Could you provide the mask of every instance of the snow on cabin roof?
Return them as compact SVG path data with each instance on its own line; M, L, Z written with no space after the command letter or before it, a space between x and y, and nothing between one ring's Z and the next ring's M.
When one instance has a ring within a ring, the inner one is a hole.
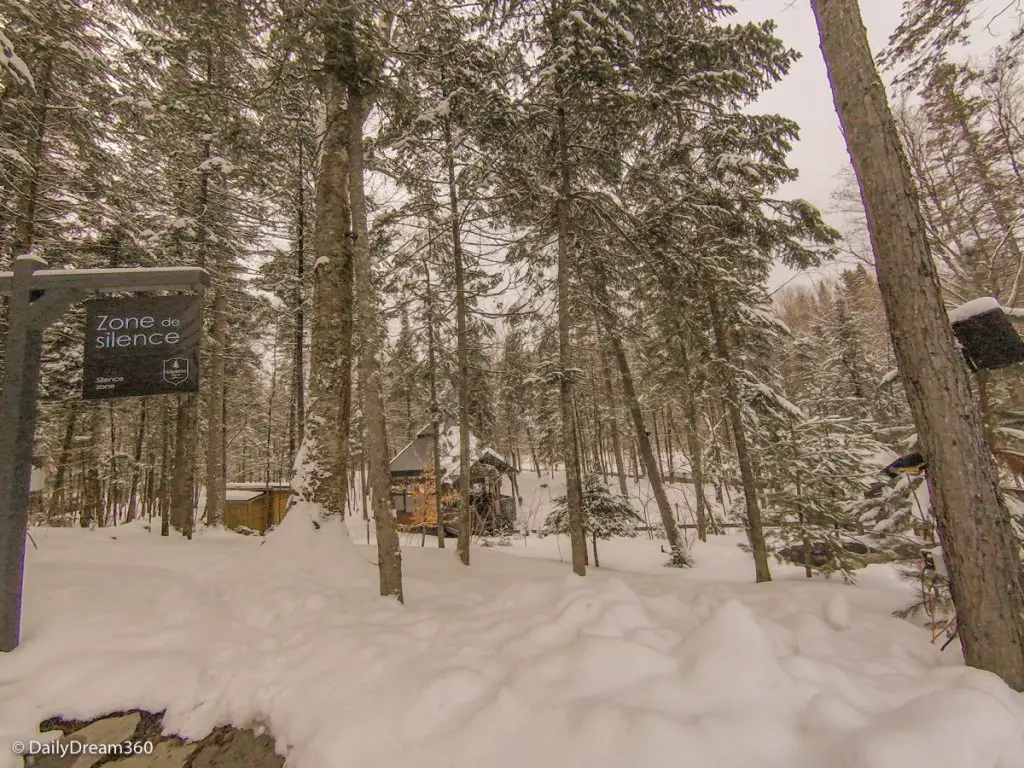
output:
M291 489L289 483L272 483L268 484L263 482L230 482L225 484L228 490L252 490L265 491L267 487L273 490Z
M264 495L263 491L232 489L228 489L226 492L226 501L246 502Z
M430 461L433 438L432 426L428 424L418 432L416 437L394 456L390 463L390 472L399 475L418 475L426 469ZM442 425L439 441L440 445L442 478L446 482L452 482L458 477L459 455L459 430L457 426L446 427ZM474 465L488 465L505 473L518 471L501 454L489 448L480 449L479 444L475 437L470 434L470 456Z
M420 436L411 441L393 458L390 464L391 473L416 474L423 471L429 458L432 440L431 436Z
M982 297L964 303L949 311L948 315L950 323L957 323L978 315L984 314L991 311L1001 309L1001 306L995 298L989 297Z

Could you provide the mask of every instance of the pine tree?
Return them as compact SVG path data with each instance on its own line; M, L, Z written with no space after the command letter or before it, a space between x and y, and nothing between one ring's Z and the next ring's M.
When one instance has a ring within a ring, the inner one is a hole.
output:
M588 474L583 477L584 530L592 541L595 568L599 566L597 539L608 540L614 537L637 537L636 527L643 524L643 520L635 511L626 497L613 494L597 474ZM545 520L540 532L540 536L551 535L568 534L570 530L568 519L568 503L565 495L553 499L553 510Z

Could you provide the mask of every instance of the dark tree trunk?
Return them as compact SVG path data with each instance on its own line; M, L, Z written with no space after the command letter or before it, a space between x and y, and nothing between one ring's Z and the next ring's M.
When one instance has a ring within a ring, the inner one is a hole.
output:
M174 455L174 468L171 481L170 498L170 513L171 523L175 529L190 538L194 513L195 460L196 456L197 428L194 422L197 410L195 401L196 395L190 394L182 394L177 396L175 428Z
M158 493L158 507L161 520L161 536L169 536L170 526L170 485L172 476L170 467L171 455L170 447L171 441L171 423L170 415L173 405L169 402L162 407L161 438L161 469Z
M471 459L469 451L469 374L467 324L468 317L459 207L459 193L457 184L450 121L446 120L444 124L445 140L445 160L447 169L452 252L455 279L458 419L459 423L459 490L457 554L463 564L468 565L470 561L470 544L475 513L470 504L471 478Z
M673 562L681 564L689 559L662 481L659 469L646 428L631 371L618 329L618 320L606 289L604 275L599 272L595 281L597 292L595 296L596 303L600 308L602 319L619 372L627 408L632 420L640 452L673 555Z
M360 356L360 390L363 396L364 418L367 436L369 481L371 485L377 548L380 594L403 601L402 562L396 519L390 494L390 476L387 439L376 338L378 332L375 289L372 280L372 268L368 234L367 208L364 191L364 156L363 129L367 107L361 84L357 82L355 51L348 51L348 60L352 67L352 82L347 83L348 105L348 176L351 211L361 349Z
M431 404L433 469L434 479L434 500L435 506L438 548L442 550L445 546L445 533L442 502L443 498L440 449L440 437L441 423L436 384L437 368L435 341L435 327L434 300L429 265L425 263L424 267L426 282L426 299L429 387Z
M147 408L145 399L140 399L139 420L134 452L132 474L130 486L126 522L134 521L138 511L138 496L142 459L143 447L145 435Z
M53 489L50 497L47 515L51 522L63 517L66 506L64 502L66 494L65 487L68 470L72 456L74 434L80 407L75 402L69 406L69 411L54 478Z
M295 307L295 323L293 343L293 381L292 385L294 414L294 441L289 447L290 459L294 461L297 444L301 444L304 437L305 423L305 357L304 353L305 329L305 314L303 300L304 295L305 265L305 188L302 143L299 139L298 146L298 164L295 266L296 286L293 300Z
M928 466L927 476L957 614L960 641L967 664L999 674L1012 688L1024 692L1024 577L1009 511L999 492L996 469L984 439L982 423L972 397L967 372L956 349L913 182L881 80L875 68L857 0L812 0L835 102L864 200L881 290L902 379Z
M726 408L731 428L744 494L749 536L755 564L755 577L757 582L771 581L771 577L762 525L753 460L748 449L745 430L740 409L740 395L736 380L731 370L730 344L718 301L713 291L708 291L708 298L717 354L721 361L726 391Z
M569 241L570 233L571 176L568 152L568 139L564 109L559 108L557 119L557 138L560 157L560 186L557 204L557 297L559 364L560 373L559 384L560 406L562 421L562 444L566 475L566 490L568 525L572 551L573 570L578 576L586 575L586 543L583 522L583 511L579 472L579 460L575 435L575 427L570 339L571 309L569 305L570 279Z

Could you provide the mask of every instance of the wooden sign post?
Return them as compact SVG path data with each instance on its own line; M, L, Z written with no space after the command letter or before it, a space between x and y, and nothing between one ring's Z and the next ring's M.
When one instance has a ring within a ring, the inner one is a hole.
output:
M44 329L60 318L69 307L95 293L181 291L202 291L209 281L208 272L198 268L167 268L48 270L43 259L31 255L15 259L13 272L0 272L0 295L10 295L4 384L0 412L0 651L9 652L19 645L24 564L42 338Z

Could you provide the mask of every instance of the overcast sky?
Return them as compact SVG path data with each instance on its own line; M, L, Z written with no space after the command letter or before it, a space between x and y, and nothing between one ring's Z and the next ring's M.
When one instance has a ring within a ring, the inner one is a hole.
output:
M830 208L830 195L838 184L837 175L850 161L834 108L825 66L820 53L817 31L809 0L732 0L740 13L731 20L741 22L773 18L777 25L776 34L788 45L804 54L786 78L759 101L758 111L782 114L796 121L801 127L801 137L790 156L790 163L800 170L800 178L783 189L788 196L804 198L823 210ZM902 0L859 0L873 51L878 54L900 21ZM989 30L977 24L969 55L982 56L1008 33L1015 19L1006 16L991 22ZM794 274L780 267L772 278L774 288ZM999 0L980 4L991 11Z

